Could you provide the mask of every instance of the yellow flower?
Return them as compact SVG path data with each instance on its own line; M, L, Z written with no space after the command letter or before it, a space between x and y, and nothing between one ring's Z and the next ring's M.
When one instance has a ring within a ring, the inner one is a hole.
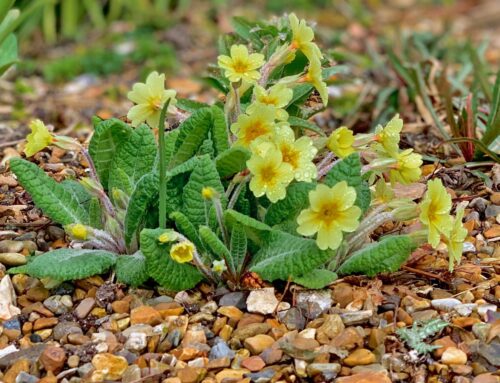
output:
M261 156L254 154L247 162L247 166L253 176L249 185L250 189L256 197L260 197L265 194L269 200L273 203L286 197L286 187L294 179L294 173L290 164L283 162L281 152L275 149L266 150L265 154Z
M210 187L203 187L201 192L202 196L205 200L212 200L212 199L217 197L218 195L218 193L214 188Z
M221 274L228 269L224 260L216 260L214 261L213 262L212 269L215 273L220 275Z
M239 115L236 123L232 124L231 130L238 138L235 144L240 145L248 148L254 140L259 137L273 134L275 126L274 122L275 116L275 107L264 105L257 105L250 115L244 114Z
M158 237L158 241L163 244L175 241L178 239L178 235L175 231L171 230L167 230Z
M86 226L82 224L73 224L68 227L68 231L71 237L78 240L86 240L88 237L88 230Z
M330 151L340 158L344 158L351 154L355 152L353 145L355 140L354 135L352 131L346 127L340 127L332 132L327 142L327 146Z
M403 126L403 122L397 113L396 116L388 122L384 128L380 126L377 127L375 133L375 138L376 142L373 144L373 148L378 151L388 153L389 155L393 155L397 153L399 149L400 133Z
M377 202L383 203L387 203L393 200L394 200L395 194L393 190L388 186L383 178L381 178L376 182L373 195L373 199L377 200Z
M170 250L170 255L173 260L179 263L184 263L189 262L193 259L194 255L195 248L193 244L187 240L183 242L177 243L173 245Z
M440 179L436 179L429 181L427 185L428 189L420 206L421 212L419 217L421 222L428 228L428 242L435 248L439 245L441 233L448 237L453 225L450 213L452 203L451 201L451 197L447 192Z
M325 107L328 103L328 91L326 83L322 80L322 74L321 65L319 61L315 60L311 61L304 79L307 82L311 83L320 95L322 102Z
M165 90L164 85L166 76L155 71L149 74L145 83L138 83L134 84L132 90L127 94L128 99L137 104L128 111L127 117L135 127L141 123L146 121L150 127L156 128L159 124L160 114L165 102L170 99L168 110L169 113L175 113L176 95L176 91L172 90Z
M454 264L460 264L461 259L463 250L463 242L467 236L468 232L463 226L462 221L464 213L464 209L459 209L453 222L453 225L449 235L444 237L444 241L446 244L448 249L449 265L449 270L453 272Z
M289 20L290 26L292 30L292 42L290 47L294 50L298 49L303 52L309 61L320 61L323 57L320 50L316 44L311 41L314 39L314 32L312 28L308 27L305 20L299 20L295 14L291 13L289 16Z
M281 152L283 162L287 163L291 165L294 176L297 181L301 181L310 182L317 177L317 170L316 165L312 162L318 150L313 145L312 141L308 136L303 136L296 140L293 130L287 125L284 125L277 128L274 138L275 145Z
M29 126L32 132L27 136L27 143L25 147L24 151L27 157L29 157L44 149L52 143L53 143L54 139L52 135L48 130L44 123L41 120L37 119L30 122Z
M420 167L423 163L421 155L414 153L412 149L407 149L393 155L393 158L397 160L397 162L394 168L390 170L390 177L391 183L398 182L402 184L409 184L415 182L419 180L421 176L421 171Z
M343 237L343 232L353 232L358 228L361 209L354 205L356 198L356 192L354 188L347 185L346 181L341 181L331 188L323 184L319 184L315 190L309 192L309 196L310 208L302 211L297 218L298 227L297 232L302 235L307 236L311 236L317 233L316 243L321 250L325 250L329 248L333 250L338 248L341 244Z
M218 56L218 66L225 70L225 75L229 80L231 82L237 82L241 81L254 82L260 78L260 74L258 70L264 63L264 55L257 53L249 54L247 47L243 45L232 45L230 51L230 56L224 55Z
M266 90L257 84L254 89L255 102L247 107L246 113L251 114L258 105L267 105L275 107L276 119L283 121L288 119L288 113L283 108L287 106L293 96L293 91L284 84L277 84Z

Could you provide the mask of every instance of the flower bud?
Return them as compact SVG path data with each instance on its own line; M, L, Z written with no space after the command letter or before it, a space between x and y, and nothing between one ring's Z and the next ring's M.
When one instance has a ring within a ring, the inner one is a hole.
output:
M205 200L212 200L215 198L219 198L219 194L214 188L210 187L203 187L201 192L202 196Z
M53 145L65 150L79 150L82 148L80 143L77 140L70 137L56 135L55 137L54 135Z
M172 230L167 230L161 234L158 238L158 241L163 244L175 241L179 238L178 233Z
M79 240L84 241L88 239L89 235L89 228L86 226L82 224L73 224L65 226L65 229L70 236L71 237L76 240Z

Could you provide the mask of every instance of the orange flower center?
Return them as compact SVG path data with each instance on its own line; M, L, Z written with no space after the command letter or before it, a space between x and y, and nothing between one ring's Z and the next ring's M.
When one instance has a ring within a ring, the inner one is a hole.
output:
M162 102L161 97L155 96L150 98L149 97L148 103L150 110L154 112L160 110L162 106Z
M246 129L244 135L244 141L248 144L250 144L256 138L268 133L269 132L266 126L259 121L257 121Z
M298 151L293 149L292 147L287 145L283 145L280 149L281 149L283 162L290 164L293 168L293 169L297 169L299 165L299 153Z
M238 73L243 73L247 72L249 68L248 63L240 60L235 60L233 63L233 70Z
M330 203L332 202L323 205L318 213L318 218L322 221L327 225L329 225L334 221L338 219L340 215L339 210L339 209L336 203Z
M260 176L263 182L267 184L273 184L277 175L277 173L276 169L273 164L270 164L265 166L260 169Z

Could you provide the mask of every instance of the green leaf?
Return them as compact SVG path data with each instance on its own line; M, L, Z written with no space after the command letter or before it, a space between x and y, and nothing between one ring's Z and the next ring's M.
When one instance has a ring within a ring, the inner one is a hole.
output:
M68 180L70 179L59 182L65 189L73 195L73 196L79 203L83 207L88 211L90 203L92 197L89 193L83 186L82 184L74 180Z
M3 42L0 42L0 77L7 69L18 61L18 57L17 40L14 34L10 34Z
M232 17L231 23L235 31L235 33L245 40L252 43L254 45L255 49L260 50L264 48L264 45L260 38L253 32L258 28L258 24L250 22L242 17Z
M174 221L176 226L177 230L191 241L193 242L200 252L205 250L204 245L199 236L198 232L196 228L190 220L182 213L178 211L176 211L170 214L169 218Z
M277 231L271 231L262 247L253 257L250 270L257 273L264 279L269 281L273 281L277 279L286 280L291 276L300 276L324 264L332 256L332 252L320 250L314 240L308 239Z
M135 185L133 181L129 176L124 169L117 167L110 171L110 175L108 185L108 191L112 200L113 198L114 200L113 193L115 190L119 190L123 191L126 195L130 196L133 193Z
M175 150L174 154L171 159L168 167L172 168L188 160L196 154L200 146L207 137L212 125L212 112L211 108L202 108L195 112L180 125L178 137L176 141Z
M215 160L217 169L221 178L225 178L233 175L244 170L246 167L246 163L248 159L249 161L251 155L250 151L243 147L233 146L218 155Z
M125 216L125 241L128 246L148 213L148 209L153 202L158 196L159 181L157 175L150 173L140 179L130 199Z
M110 252L101 250L77 249L70 249L66 248L52 251L31 258L30 262L26 266L26 270L29 275L38 278L51 278L61 281L82 279L87 277L104 273L116 263L116 255Z
M250 239L257 244L260 244L264 239L265 233L271 230L271 227L270 227L264 223L244 214L243 214L231 209L224 211L224 221L227 226L231 231L235 224L239 224L243 226L248 239Z
M216 106L211 107L213 123L212 126L212 139L214 143L215 155L217 156L230 148L229 140L229 133L226 124L225 116L223 110Z
M325 184L331 187L337 183L345 180L348 184L356 189L357 196L355 204L360 207L362 211L366 211L370 205L371 199L371 194L367 183L361 178L361 161L358 153L353 153L336 164L326 175L324 181Z
M112 162L112 166L109 172L109 189L118 188L125 192L130 189L130 184L135 185L143 176L151 171L153 167L157 150L157 145L152 130L146 124L142 124L134 130L127 140L120 145ZM128 178L128 182L123 179L124 175Z
M146 266L148 274L163 287L175 291L179 291L192 288L203 279L203 275L199 272L197 268L190 264L183 264L175 262L170 256L169 252L170 248L170 244L162 244L158 242L158 238L164 231L164 229L145 229L141 232L140 239L141 250L146 258Z
M97 122L94 127L94 133L89 145L89 151L94 163L101 183L106 191L108 188L108 184L109 172L113 158L119 145L124 142L133 131L131 127L121 120L114 118Z
M308 98L310 94L313 90L314 88L312 85L308 84L301 84L299 85L294 87L293 90L293 95L287 107L287 109L292 105L300 103Z
M230 259L230 253L226 246L212 230L207 226L199 226L199 235L206 248L210 249L215 256L216 259Z
M97 197L93 197L90 201L89 206L89 225L94 228L98 229L102 229L103 227L102 216L102 210L99 199Z
M47 175L37 165L25 160L18 158L14 158L10 160L11 170L15 173L20 183L30 194L36 205L50 218L54 221L64 225L75 223L87 224L89 220L88 214L73 193L69 191L63 186Z
M315 183L298 182L290 185L287 189L287 193L285 198L271 205L268 209L265 216L264 222L269 225L272 226L276 225L288 220L295 219L302 209L303 210L309 206L309 192L315 189L316 185Z
M186 111L190 113L193 113L200 109L208 107L210 107L208 104L188 99L180 98L178 99L177 100L176 107L177 107L182 110Z
M337 274L329 270L325 269L314 269L308 273L297 277L292 278L294 282L299 284L307 288L312 289L322 289L330 284L338 278Z
M356 273L364 274L370 277L383 272L392 272L397 271L408 258L416 246L409 236L404 235L384 237L380 242L375 242L361 249L350 256L337 270L338 274L346 275Z
M146 259L142 253L139 251L131 255L121 255L117 257L116 265L115 268L117 280L122 283L129 285L133 287L137 287L147 281L149 277L146 267Z
M183 201L183 211L192 223L196 226L202 225L206 223L205 213L208 202L203 199L201 192L204 187L211 187L217 191L221 197L221 202L224 207L227 202L224 191L224 188L221 182L215 165L208 155L200 156L200 160L198 164L191 174L190 178L183 191L182 199Z
M325 132L318 126L310 121L308 120L293 116L290 116L288 120L289 123L291 127L298 127L312 131L322 136L326 136Z
M231 232L230 249L230 253L233 266L234 264L234 269L237 273L241 272L244 260L245 260L247 251L247 237L243 226L239 224L234 224Z

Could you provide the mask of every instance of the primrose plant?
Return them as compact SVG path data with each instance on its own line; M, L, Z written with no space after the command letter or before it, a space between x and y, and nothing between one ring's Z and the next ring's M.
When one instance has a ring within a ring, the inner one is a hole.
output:
M440 180L429 181L427 192L420 203L394 197L393 184L412 184L421 178L422 157L409 149L399 149L402 120L397 116L371 133L357 135L343 126L327 136L308 118L328 106L326 79L335 72L314 42L313 29L293 14L272 23L252 23L235 18L235 34L220 40L221 54L207 81L226 95L224 101L212 105L176 98L176 91L164 89L165 77L153 71L144 82L135 84L127 96L134 104L127 116L130 124L118 119L94 120L95 130L87 149L73 139L52 134L41 121L33 121L25 152L28 158L49 145L80 151L89 165L89 177L57 183L30 161L14 158L9 164L19 180L45 214L64 226L72 241L70 247L31 257L26 265L10 270L60 280L83 278L113 268L119 281L138 286L152 279L169 290L189 289L203 280L236 288L260 285L261 281L292 280L309 288L320 288L332 282L339 275L361 273L369 275L397 270L417 246L427 241L435 248L442 242L446 244L450 255L450 268L460 260L466 231L462 225L463 210L459 210L455 218L451 217L452 201ZM384 223L413 221L420 220L422 229L409 234L384 236L375 242L370 235ZM166 122L178 128L165 131Z

